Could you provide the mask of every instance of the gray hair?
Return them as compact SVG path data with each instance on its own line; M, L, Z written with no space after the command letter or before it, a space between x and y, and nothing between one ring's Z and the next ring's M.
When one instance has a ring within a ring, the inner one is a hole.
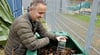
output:
M32 0L34 1L30 3L30 7L36 7L38 3L39 5L39 3L45 5L47 4L42 0Z

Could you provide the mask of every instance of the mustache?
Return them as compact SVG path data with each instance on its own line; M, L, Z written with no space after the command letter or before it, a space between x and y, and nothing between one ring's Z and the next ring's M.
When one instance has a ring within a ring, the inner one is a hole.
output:
M42 18L40 15L38 18Z
M38 18L42 18L40 15Z

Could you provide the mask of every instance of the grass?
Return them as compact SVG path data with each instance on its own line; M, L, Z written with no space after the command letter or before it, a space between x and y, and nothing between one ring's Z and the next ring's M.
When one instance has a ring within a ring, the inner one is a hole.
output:
M100 15L96 17L99 19L96 21L96 26L99 26L100 28Z
M67 14L67 16L71 16L81 20L87 23L89 23L90 19L90 16L82 15L77 14L71 15L72 14ZM97 21L96 19L95 25L96 27L100 27L100 14L98 17L97 15Z
M41 22L42 24L45 29L48 30L46 23L46 22L42 17Z

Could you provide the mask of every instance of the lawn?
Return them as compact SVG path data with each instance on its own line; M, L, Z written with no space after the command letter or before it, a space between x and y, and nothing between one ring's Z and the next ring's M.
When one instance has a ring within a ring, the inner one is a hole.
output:
M71 15L72 14L67 14L67 16L71 16L81 20L87 23L89 23L90 19L90 16L82 15L77 14ZM98 17L97 15L97 21L96 19L95 25L98 27L100 27L100 14Z

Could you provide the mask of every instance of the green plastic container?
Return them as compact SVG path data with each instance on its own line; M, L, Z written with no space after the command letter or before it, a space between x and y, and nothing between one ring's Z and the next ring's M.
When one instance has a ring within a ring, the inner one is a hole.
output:
M84 51L85 50L81 47L80 46L70 35L66 32L52 32L57 35L66 36L68 39L66 44L66 48L71 48L78 51L77 52L75 55L89 55ZM37 55L37 50L33 51L27 50L26 55Z

